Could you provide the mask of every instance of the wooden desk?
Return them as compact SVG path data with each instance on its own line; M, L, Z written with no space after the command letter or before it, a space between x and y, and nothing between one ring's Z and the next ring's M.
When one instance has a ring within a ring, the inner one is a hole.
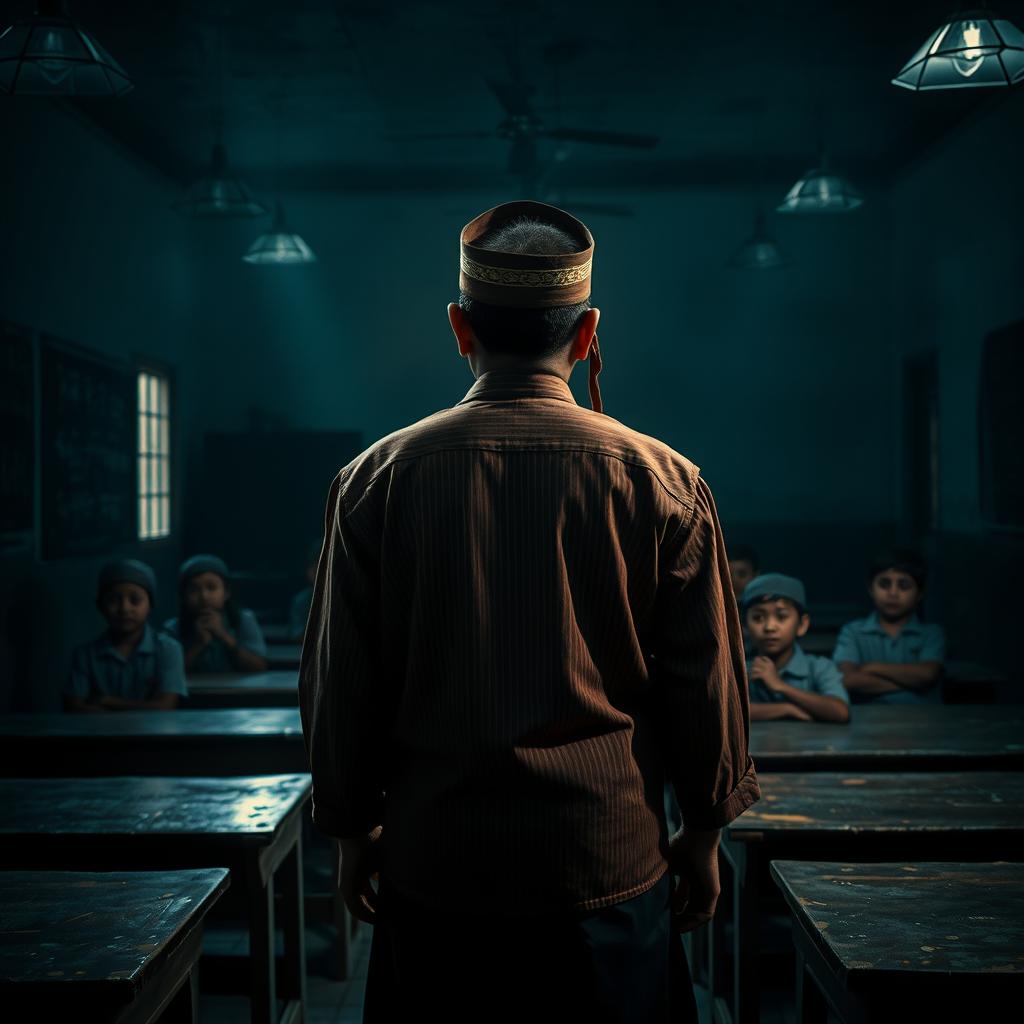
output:
M250 974L246 985L252 999L252 1021L265 1024L303 1019L305 1010L304 912L301 849L301 813L312 792L308 774L243 778L184 778L0 779L0 868L150 869L219 865L230 869L234 885L245 893L250 933ZM281 882L285 948L282 991L277 993L274 945L275 879ZM279 1018L276 1003L279 994L286 1003Z
M144 873L24 871L0 873L0 1004L8 1021L87 1021L102 1024L147 1024L161 1017L164 1022L194 1022L197 1002L196 965L200 954L203 918L229 886L228 872L222 868Z
M0 716L0 778L22 777L101 776L236 776L309 772L297 708L241 709L121 712L105 714L20 714ZM347 978L350 965L350 933L352 925L338 891L332 890L306 896L309 918L337 925L338 977ZM324 841L310 830L309 839Z
M800 1024L825 1021L827 1007L847 1024L881 1024L905 1020L948 1021L980 1019L1018 1005L1024 994L1024 865L1003 863L983 864L897 862L877 864L801 862L782 860L773 862L771 872L791 911L797 959L797 1005ZM807 974L815 984L804 987Z
M298 707L298 678L297 669L256 673L203 674L190 676L187 682L189 695L186 707L190 710L219 708Z
M770 892L768 862L781 858L809 860L850 859L865 861L896 859L923 860L938 856L963 860L1024 859L1024 773L971 773L879 774L850 775L831 773L793 774L759 774L763 798L723 829L720 851L732 881L733 961L732 1018L745 1024L759 1020L757 927L765 891ZM726 954L719 938L723 930L712 922L709 938L712 960L706 973L714 988L714 958Z
M309 772L297 707L248 709L188 710L166 712L136 711L84 714L17 714L0 716L0 777L145 775L220 776Z
M937 704L918 706L854 706L849 725L781 720L752 723L749 749L759 772L802 771L886 772L899 771L1024 770L1024 706L961 705L951 706Z

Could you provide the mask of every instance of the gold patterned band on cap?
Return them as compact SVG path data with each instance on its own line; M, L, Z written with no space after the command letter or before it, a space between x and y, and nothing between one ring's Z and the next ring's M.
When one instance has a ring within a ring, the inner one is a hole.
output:
M460 258L460 268L466 276L485 283L513 287L536 288L563 287L578 284L586 280L591 272L592 260L573 266L547 270L527 268L502 268L483 265L471 259L463 253Z

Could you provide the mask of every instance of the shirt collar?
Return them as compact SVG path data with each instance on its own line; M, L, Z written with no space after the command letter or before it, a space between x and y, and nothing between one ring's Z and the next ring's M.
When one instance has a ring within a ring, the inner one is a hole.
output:
M552 371L494 371L482 373L458 405L479 401L506 401L526 398L555 399L573 404L577 404L567 382Z
M125 661L123 655L118 651L109 638L109 634L105 632L97 641L97 652L98 656L112 657L118 660ZM142 637L134 653L139 654L152 654L155 650L155 633L148 621L144 628Z
M799 644L794 644L793 653L788 663L780 670L780 674L788 674L800 678L807 678L810 668L807 656L803 651Z
M885 636L891 636L882 627L877 610L869 615L865 622L864 631ZM922 632L923 626L918 616L915 612L906 622L897 636L908 634L918 634Z

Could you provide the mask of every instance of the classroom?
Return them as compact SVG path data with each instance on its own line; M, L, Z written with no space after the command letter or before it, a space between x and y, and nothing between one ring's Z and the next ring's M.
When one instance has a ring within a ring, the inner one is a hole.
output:
M1024 588L1024 191L1024 4L952 12L921 0L886 7L794 0L730 5L476 2L11 0L0 20L0 600L0 1017L130 1024L380 1024L410 1020L609 1024L943 1024L1024 998L1024 677L1016 638Z

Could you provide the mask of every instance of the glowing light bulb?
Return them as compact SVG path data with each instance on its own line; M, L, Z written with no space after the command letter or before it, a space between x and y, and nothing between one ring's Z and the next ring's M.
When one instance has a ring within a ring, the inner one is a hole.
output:
M961 23L962 38L966 48L961 54L956 55L953 59L954 66L960 75L964 77L971 77L977 72L984 62L984 54L981 48L981 28L975 21L966 21Z

